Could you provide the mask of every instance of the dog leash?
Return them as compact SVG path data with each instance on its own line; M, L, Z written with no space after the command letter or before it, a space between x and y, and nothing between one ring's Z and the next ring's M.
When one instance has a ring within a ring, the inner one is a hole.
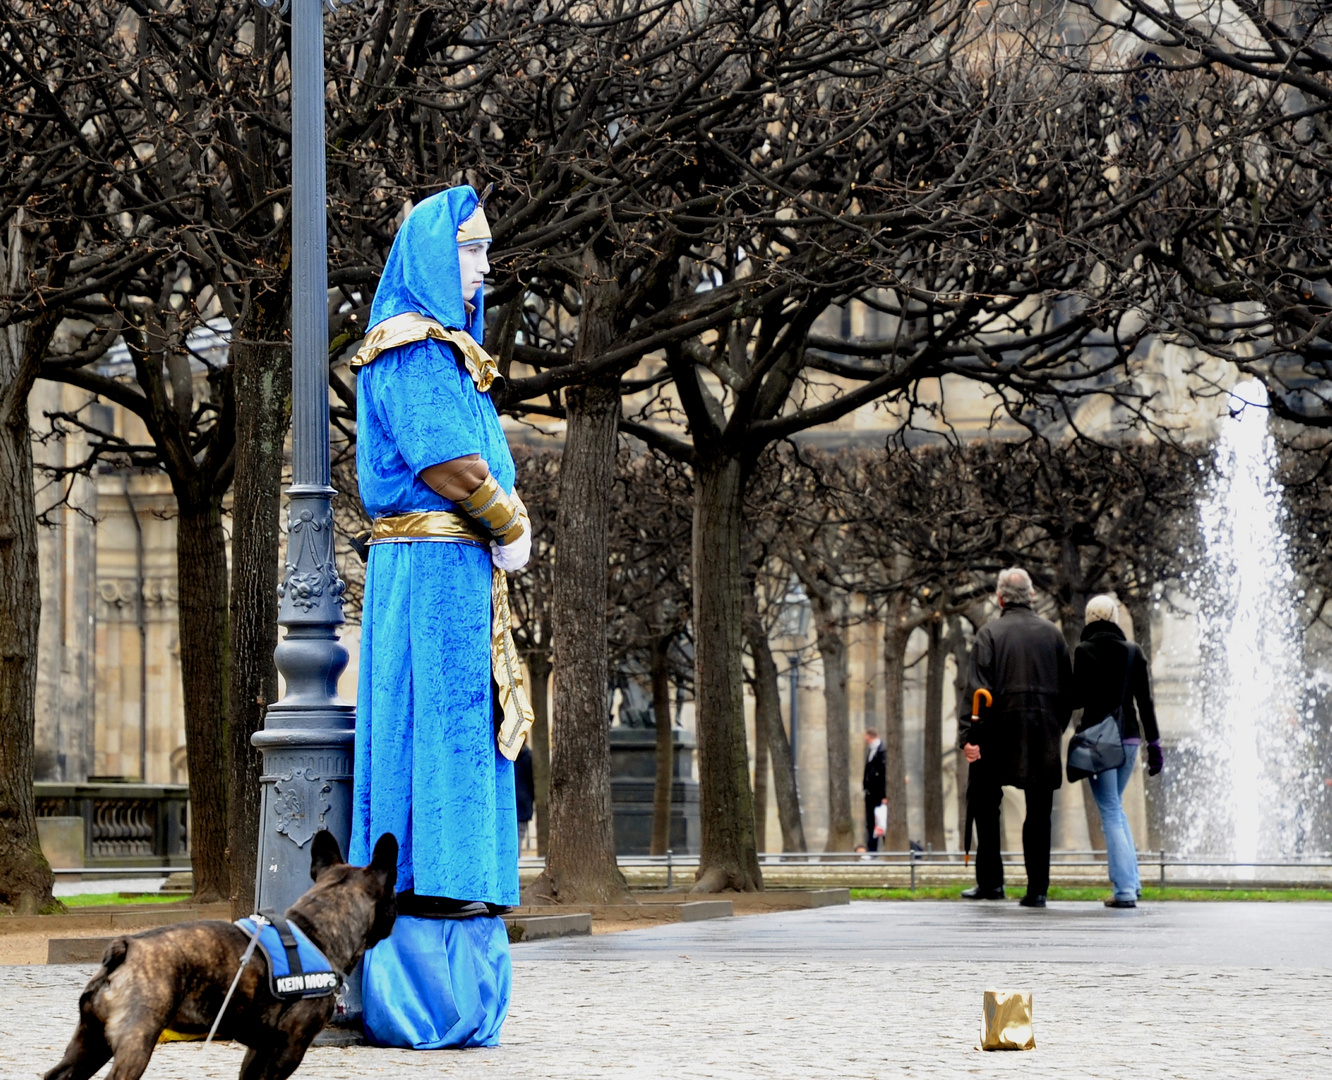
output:
M251 916L251 920L255 925L255 930L243 955L237 972L231 984L205 1041L203 1045L207 1046L213 1040L222 1018L242 975L256 948L263 929L270 921L263 916L257 913Z

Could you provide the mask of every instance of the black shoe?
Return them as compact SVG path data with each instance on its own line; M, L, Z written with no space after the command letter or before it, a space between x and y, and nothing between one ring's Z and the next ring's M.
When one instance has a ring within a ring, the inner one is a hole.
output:
M1135 900L1130 900L1114 898L1104 900L1104 904L1107 908L1128 909L1136 908L1137 905Z
M512 910L511 905L503 905L486 903L487 914L492 917L508 915Z
M1046 908L1047 900L1046 894L1036 893L1028 893L1018 900L1020 906L1031 908Z
M995 889L983 889L980 886L964 891L960 894L961 898L969 900L1001 900L1005 899L1005 892L1002 886Z

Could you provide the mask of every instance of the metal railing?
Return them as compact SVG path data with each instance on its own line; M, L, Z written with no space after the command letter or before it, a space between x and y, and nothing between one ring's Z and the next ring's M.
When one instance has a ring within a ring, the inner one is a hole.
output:
M970 870L961 851L886 851L862 852L759 853L760 866L767 868L826 867L830 869L873 868L902 868L908 870L910 890L918 888L918 870ZM1242 861L1216 856L1154 851L1138 851L1139 866L1143 871L1154 870L1160 887L1167 887L1170 870L1214 869L1232 871L1277 870L1328 871L1316 879L1296 883L1304 885L1332 884L1332 853L1318 853L1281 859ZM668 888L673 886L676 871L693 871L699 864L699 855L670 852L659 856L618 856L619 867L644 869L665 868ZM1104 849L1051 851L1051 869L1108 869L1107 854ZM1228 875L1225 885L1271 885L1275 882L1252 876L1244 876ZM541 856L525 856L519 859L520 870L541 870L546 862ZM1002 851L1002 858L1021 865L1022 851ZM1181 886L1201 884L1196 878L1180 880L1176 874L1175 883Z
M917 871L937 868L968 869L961 852L897 851L875 852L759 853L759 861L763 867L901 867L909 869L911 889L917 887ZM1328 880L1332 885L1332 854L1321 853L1282 859L1242 861L1217 857L1187 855L1160 850L1138 852L1139 868L1156 870L1159 883L1165 888L1169 869L1297 869L1329 871ZM190 864L170 865L55 868L54 874L112 877L153 877L191 870ZM660 856L619 856L617 862L621 868L665 868L669 888L677 871L693 871L699 866L699 855L670 852ZM1051 852L1051 868L1107 868L1106 851L1094 850L1059 850ZM524 856L519 859L520 870L539 871L545 867L544 856ZM1021 864L1022 851L1002 851L1003 859ZM1235 878L1235 885L1254 879Z

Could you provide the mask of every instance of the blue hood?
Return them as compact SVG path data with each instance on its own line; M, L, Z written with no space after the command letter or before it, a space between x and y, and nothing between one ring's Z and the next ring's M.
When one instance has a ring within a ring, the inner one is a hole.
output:
M460 186L444 190L422 201L413 208L395 237L372 305L369 328L392 317L412 311L434 319L446 328L466 331L480 345L484 331L483 293L480 289L473 301L474 309L469 315L461 295L460 270L457 252L457 232L460 224L472 214L480 200L471 186Z

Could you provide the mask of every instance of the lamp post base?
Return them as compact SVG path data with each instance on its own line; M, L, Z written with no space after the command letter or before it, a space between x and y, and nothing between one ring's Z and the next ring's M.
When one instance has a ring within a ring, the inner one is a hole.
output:
M263 753L261 823L256 904L258 910L283 912L311 886L309 842L322 828L332 832L346 858L350 844L354 707L340 704L301 716L301 727L268 727L252 735L252 743ZM320 1045L352 1045L361 1040L361 968L359 963L349 976L328 1029L315 1041ZM282 712L280 705L270 709L269 724Z

